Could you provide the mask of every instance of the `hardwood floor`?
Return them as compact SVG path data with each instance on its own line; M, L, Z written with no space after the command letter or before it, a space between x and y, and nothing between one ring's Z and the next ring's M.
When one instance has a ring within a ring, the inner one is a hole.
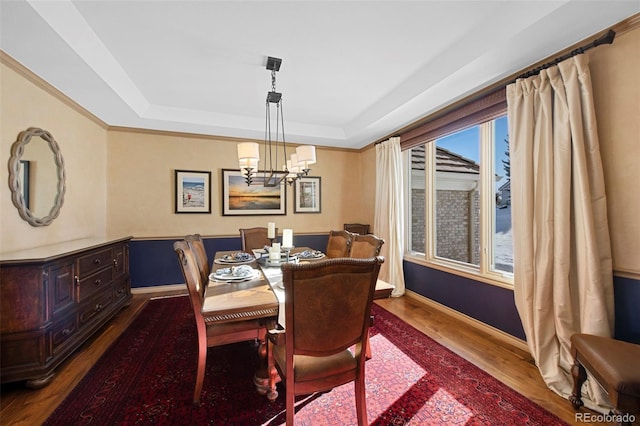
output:
M507 344L502 340L455 317L425 304L421 300L411 297L382 299L376 302L451 350L473 363L515 390L544 407L570 424L577 424L571 404L547 388L529 354L516 346ZM175 292L167 293L135 294L131 306L124 309L92 339L58 368L56 376L48 386L38 390L25 389L18 383L2 385L0 425L40 425L75 386L109 346L126 328L151 297L175 294Z

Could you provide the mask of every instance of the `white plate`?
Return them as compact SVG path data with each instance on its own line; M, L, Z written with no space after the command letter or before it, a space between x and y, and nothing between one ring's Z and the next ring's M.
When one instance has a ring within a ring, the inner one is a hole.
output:
M247 254L246 253L246 257L243 259L236 259L235 255L226 255L220 258L214 260L214 263L219 264L243 264L253 262L255 259L255 257L251 255Z
M325 254L319 251L315 251L305 250L305 251L297 253L298 258L302 260L315 259L320 259L325 257Z
M233 273L226 271L219 273L217 271L209 275L209 279L213 281L245 281L252 280L258 277L260 273L260 271L252 268L250 273L246 275L233 275ZM222 269L228 269L227 267Z

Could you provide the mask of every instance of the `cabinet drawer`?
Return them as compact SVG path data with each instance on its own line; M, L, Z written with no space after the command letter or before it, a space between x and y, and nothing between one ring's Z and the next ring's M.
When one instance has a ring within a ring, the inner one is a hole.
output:
M79 323L80 327L84 326L92 320L97 317L104 311L106 311L113 302L113 295L111 291L109 291L97 298L86 306L80 309L79 314Z
M123 298L127 297L129 293L129 284L128 280L119 280L114 283L113 289L114 287L114 301L118 301Z
M75 314L70 317L59 322L52 331L52 342L54 356L58 352L58 348L71 338L76 332L78 328L76 319Z
M112 248L108 248L103 250L93 252L87 255L78 258L78 267L77 274L80 280L98 270L112 265L113 261Z
M78 301L82 302L92 295L110 286L113 279L113 269L109 268L90 276L80 280L78 283Z

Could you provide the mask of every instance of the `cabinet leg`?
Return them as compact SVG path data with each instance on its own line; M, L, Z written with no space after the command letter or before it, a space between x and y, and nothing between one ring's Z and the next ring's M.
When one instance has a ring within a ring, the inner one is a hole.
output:
M56 373L52 371L45 376L34 379L29 379L25 381L25 387L32 389L39 389L44 387L48 385L53 379Z

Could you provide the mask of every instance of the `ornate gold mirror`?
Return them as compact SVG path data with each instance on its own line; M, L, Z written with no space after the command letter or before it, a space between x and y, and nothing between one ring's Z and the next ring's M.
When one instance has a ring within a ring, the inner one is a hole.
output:
M11 156L9 160L9 186L12 193L12 200L19 212L20 216L32 226L47 226L58 216L63 203L65 188L65 172L63 158L57 143L51 134L43 129L31 127L20 133L11 148Z

